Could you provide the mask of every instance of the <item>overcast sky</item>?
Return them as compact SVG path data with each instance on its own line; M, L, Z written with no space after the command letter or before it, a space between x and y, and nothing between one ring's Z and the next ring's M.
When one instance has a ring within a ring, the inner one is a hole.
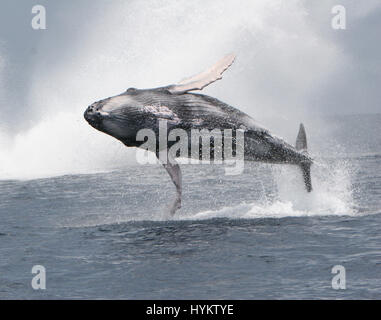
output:
M89 78L83 83L86 74L82 74L79 82L107 95L115 94L123 87L165 85L202 70L229 50L238 54L237 64L223 82L206 91L250 113L271 116L282 110L299 113L307 112L328 114L381 112L381 40L381 2L377 0L358 1L354 0L291 1L141 1L69 0L63 1L3 0L1 4L0 35L0 106L3 116L0 126L23 122L27 125L40 117L42 112L52 112L61 106L36 101L47 92L58 100L61 90L80 90L77 83L69 80L78 76L76 72L86 60ZM45 5L47 12L47 30L36 31L31 28L31 7L36 4ZM345 5L347 16L347 30L333 30L331 26L332 7L337 4ZM124 83L108 81L107 90L100 90L101 80L93 77L96 70L101 78L111 79L114 72L119 80L121 68L125 69ZM98 97L92 97L84 88L82 96L74 95L89 104ZM62 69L73 72L63 76Z

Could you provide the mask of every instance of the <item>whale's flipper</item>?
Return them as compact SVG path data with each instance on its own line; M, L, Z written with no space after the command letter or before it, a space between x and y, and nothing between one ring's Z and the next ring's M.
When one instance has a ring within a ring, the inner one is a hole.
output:
M295 148L303 153L307 154L307 139L305 129L303 124L301 122L298 135L296 141ZM312 190L311 176L310 172L311 162L300 162L300 167L302 171L305 185L308 192L311 192Z
M307 152L307 139L305 129L303 124L301 123L300 125L299 132L297 137L295 146L298 151Z
M181 172L180 167L177 162L173 159L169 160L168 158L168 163L164 164L163 162L162 164L167 171L171 178L176 188L176 197L170 209L171 216L172 215L174 215L177 210L181 208L182 183L182 176Z
M173 94L182 94L194 90L201 90L208 85L218 80L222 79L222 73L234 62L235 58L235 54L229 54L217 62L217 63L207 70L197 75L185 79L174 85L166 87L169 92Z

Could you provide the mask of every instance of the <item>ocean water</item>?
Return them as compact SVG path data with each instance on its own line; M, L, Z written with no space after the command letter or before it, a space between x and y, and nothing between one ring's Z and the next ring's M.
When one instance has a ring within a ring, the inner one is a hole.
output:
M159 165L142 166L132 165L108 172L68 175L28 180L0 179L0 299L316 299L381 299L381 115L332 117L326 125L331 130L308 130L310 152L317 161L312 170L313 191L310 195L305 192L299 168L287 166L247 163L243 175L226 176L222 165L183 165L183 208L173 217L168 215L167 208L176 192L165 170ZM34 290L31 285L33 276L31 272L33 265L43 265L46 270L46 290ZM346 271L346 290L332 289L332 267L342 265Z

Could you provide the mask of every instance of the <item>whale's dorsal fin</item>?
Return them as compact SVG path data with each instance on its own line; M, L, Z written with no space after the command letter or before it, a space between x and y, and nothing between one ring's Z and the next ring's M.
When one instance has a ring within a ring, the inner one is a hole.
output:
M194 90L201 90L208 85L218 80L222 79L222 73L226 70L231 66L235 59L235 54L229 54L217 62L217 63L207 70L201 73L191 77L185 79L174 85L166 87L169 92L173 94L182 94Z

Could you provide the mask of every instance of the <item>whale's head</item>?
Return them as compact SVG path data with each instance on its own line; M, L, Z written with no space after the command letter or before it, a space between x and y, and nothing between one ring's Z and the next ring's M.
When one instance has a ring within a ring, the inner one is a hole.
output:
M95 102L88 107L84 113L84 117L89 124L96 129L114 137L119 140L127 144L135 140L137 131L139 130L139 108L136 107L136 103L130 95L123 94Z

